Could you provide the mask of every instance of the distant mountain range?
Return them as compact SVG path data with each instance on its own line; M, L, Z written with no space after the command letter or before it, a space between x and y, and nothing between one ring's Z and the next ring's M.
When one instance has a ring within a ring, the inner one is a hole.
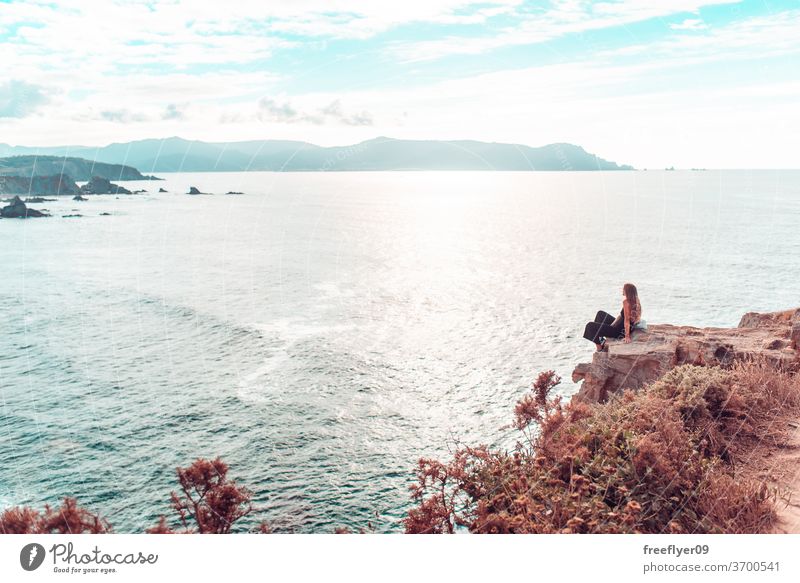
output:
M398 170L484 170L541 171L576 170L581 171L604 170L633 170L631 166L619 165L587 152L579 146L563 143L534 147L511 144L464 141L401 140L381 137L349 146L323 147L300 141L268 140L233 142L213 142L193 141L174 137L111 144L104 147L64 146L52 147L25 147L0 144L0 156L55 156L62 161L67 156L71 164L77 164L74 159L81 158L96 162L90 174L118 180L132 179L129 172L118 173L119 168L107 173L97 173L98 163L121 165L146 172L258 171L375 171ZM58 162L48 159L48 168L44 171L39 162L26 166L38 175L60 173ZM75 180L88 180L90 176L75 167L74 173L66 172ZM0 161L0 174L6 173L9 158Z

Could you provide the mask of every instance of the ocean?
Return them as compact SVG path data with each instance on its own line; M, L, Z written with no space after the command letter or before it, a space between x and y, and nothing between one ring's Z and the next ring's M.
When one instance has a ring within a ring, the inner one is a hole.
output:
M373 527L379 532L400 531L418 457L447 457L457 441L510 448L517 436L509 427L514 405L540 370L554 369L562 378L562 395L577 391L569 376L576 363L589 360L595 346L581 338L584 323L599 309L619 312L623 282L637 284L646 322L735 327L742 313L800 307L800 171L708 171L571 172L163 173L164 182L121 183L127 188L151 191L137 196L93 196L83 203L66 198L37 205L55 215L47 219L0 220L0 323L0 506L57 504L64 495L107 517L117 532L141 532L170 511L169 493L178 487L174 469L201 457L223 457L233 478L252 489L259 512L279 532L332 532L335 527ZM214 195L186 196L189 185Z

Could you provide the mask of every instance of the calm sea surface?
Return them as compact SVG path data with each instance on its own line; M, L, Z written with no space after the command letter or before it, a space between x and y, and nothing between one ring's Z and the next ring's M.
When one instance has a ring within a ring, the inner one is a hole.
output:
M515 436L507 428L515 402L538 372L551 367L564 377L563 393L577 390L568 379L574 365L591 357L593 346L581 338L583 324L598 309L619 310L622 282L638 284L646 321L733 327L745 311L783 309L800 305L800 171L649 172L615 173L240 173L166 174L162 183L123 183L127 188L167 189L171 193L69 200L41 204L56 216L48 219L0 220L0 508L16 504L45 505L68 495L108 517L117 532L141 531L169 510L169 492L176 487L174 468L198 457L222 456L235 478L252 489L266 517L278 531L329 532L336 526L362 527L370 520L379 531L394 531L407 508L414 465L419 456L445 456L456 438L470 443L509 444ZM185 196L190 184L214 196Z

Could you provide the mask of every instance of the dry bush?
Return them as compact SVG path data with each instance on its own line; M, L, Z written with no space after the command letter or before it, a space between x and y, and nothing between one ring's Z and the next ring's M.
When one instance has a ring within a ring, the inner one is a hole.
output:
M151 534L195 533L206 534L228 534L237 521L251 514L254 510L251 491L228 479L228 465L219 458L212 460L198 459L186 468L176 468L181 492L171 492L172 507L176 512L182 528L178 531L170 527L165 517L161 516L159 522L146 531ZM267 522L260 522L256 532L270 534L271 530Z
M43 513L37 511L28 507L16 507L5 510L0 516L0 534L98 534L111 532L111 528L107 521L79 506L74 498L65 498L61 506L57 508L52 508L47 504Z
M189 533L210 533L223 534L230 533L235 523L254 511L251 501L252 495L249 490L228 479L228 465L218 458L214 460L199 459L186 468L176 468L181 491L171 493L172 507L177 513L181 528L174 529L163 515L157 524L145 531L154 534ZM111 528L106 520L77 505L76 499L65 498L61 507L55 509L46 505L43 514L29 507L16 507L5 510L0 516L0 534L74 534L87 533L94 534L111 532ZM271 533L268 522L262 521L254 531L260 533Z
M760 441L776 437L776 419L797 414L800 407L800 378L775 370L763 363L749 362L725 369L686 365L671 370L655 383L637 392L625 391L603 405L591 406L575 402L565 405L550 395L560 379L551 371L539 375L531 392L518 402L513 425L527 437L511 452L493 452L485 448L458 448L452 461L421 460L411 495L416 503L404 521L408 533L454 533L460 526L477 533L657 533L764 532L774 518L772 495L763 484L743 476L736 468Z

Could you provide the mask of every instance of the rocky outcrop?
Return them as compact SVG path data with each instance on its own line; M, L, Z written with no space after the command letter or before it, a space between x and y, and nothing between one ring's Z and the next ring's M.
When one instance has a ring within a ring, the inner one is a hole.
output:
M41 217L49 216L47 214L32 208L28 208L22 200L17 196L15 196L9 205L0 209L0 216L4 218L18 218Z
M32 176L34 177L0 175L0 194L32 194L55 195L74 195L80 190L73 180L66 174L62 174L50 176Z
M135 167L119 164L110 164L91 159L72 157L44 155L21 155L10 157L0 158L0 175L22 176L28 178L35 176L59 175L63 174L71 176L74 180L87 181L96 176L118 180L161 180L153 176L142 175Z
M161 193L165 193L169 192L167 190L163 188L159 188L158 192Z
M188 194L193 195L197 195L204 194L194 186L191 186L189 190Z
M93 176L90 181L81 187L81 191L85 194L132 194L130 190L115 184L111 183L109 179L98 176Z
M635 331L631 343L626 344L621 340L608 340L606 351L593 353L592 363L580 363L572 373L573 382L583 381L580 389L574 398L585 402L604 402L611 393L624 389L636 389L657 379L670 369L681 364L728 365L737 359L762 358L779 368L800 369L800 308L780 312L744 314L737 328L701 328L664 324L648 326L647 330Z

